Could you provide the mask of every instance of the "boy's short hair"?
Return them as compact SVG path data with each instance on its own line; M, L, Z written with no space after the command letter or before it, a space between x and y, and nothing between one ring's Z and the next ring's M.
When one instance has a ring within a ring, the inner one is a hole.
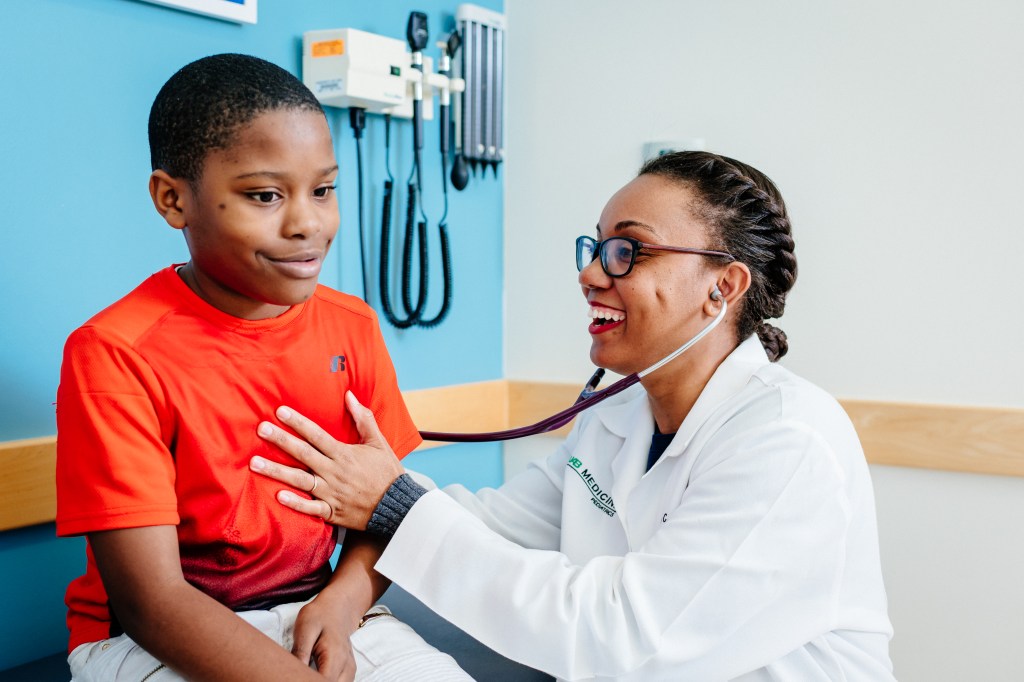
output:
M183 67L166 82L157 95L151 109L148 127L152 168L194 183L200 178L206 155L212 150L227 148L239 128L264 112L286 108L305 109L323 114L322 107L310 90L297 78L277 65L253 56L238 54L219 54L197 60Z

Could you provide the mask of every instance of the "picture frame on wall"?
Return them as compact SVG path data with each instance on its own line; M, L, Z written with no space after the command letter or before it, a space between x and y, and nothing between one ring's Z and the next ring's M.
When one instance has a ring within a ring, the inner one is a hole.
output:
M142 0L150 3L193 12L211 17L234 22L253 24L257 23L257 0Z

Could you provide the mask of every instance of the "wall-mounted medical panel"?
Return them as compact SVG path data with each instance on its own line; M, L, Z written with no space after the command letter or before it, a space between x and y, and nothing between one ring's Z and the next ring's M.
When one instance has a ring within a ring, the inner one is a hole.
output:
M459 72L466 83L457 122L461 153L474 170L478 165L485 171L490 167L496 174L498 165L504 160L503 130L504 92L504 52L506 21L504 15L472 4L462 4L457 8L456 23L462 38L462 57L457 62L460 66Z

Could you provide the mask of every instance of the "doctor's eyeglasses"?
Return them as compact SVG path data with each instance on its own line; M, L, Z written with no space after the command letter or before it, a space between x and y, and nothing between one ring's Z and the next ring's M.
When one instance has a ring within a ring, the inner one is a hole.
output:
M731 262L736 259L726 252L683 247L657 245L643 242L629 237L613 237L599 241L589 236L579 236L576 241L576 257L577 267L580 272L599 256L604 272L611 277L622 277L628 275L634 266L637 255L641 249L693 254L719 258Z

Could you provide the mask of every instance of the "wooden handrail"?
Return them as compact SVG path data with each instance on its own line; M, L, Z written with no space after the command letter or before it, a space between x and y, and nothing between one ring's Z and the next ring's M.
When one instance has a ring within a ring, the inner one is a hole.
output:
M855 424L869 463L996 475L1024 476L1024 409L945 406L843 399L842 404ZM440 431L489 431L533 423L573 403L580 387L558 383L497 380L491 381L403 392L413 418L420 427ZM56 437L51 436L0 443L0 531L53 521L56 507L54 481ZM421 448L437 447L440 443L425 443Z

